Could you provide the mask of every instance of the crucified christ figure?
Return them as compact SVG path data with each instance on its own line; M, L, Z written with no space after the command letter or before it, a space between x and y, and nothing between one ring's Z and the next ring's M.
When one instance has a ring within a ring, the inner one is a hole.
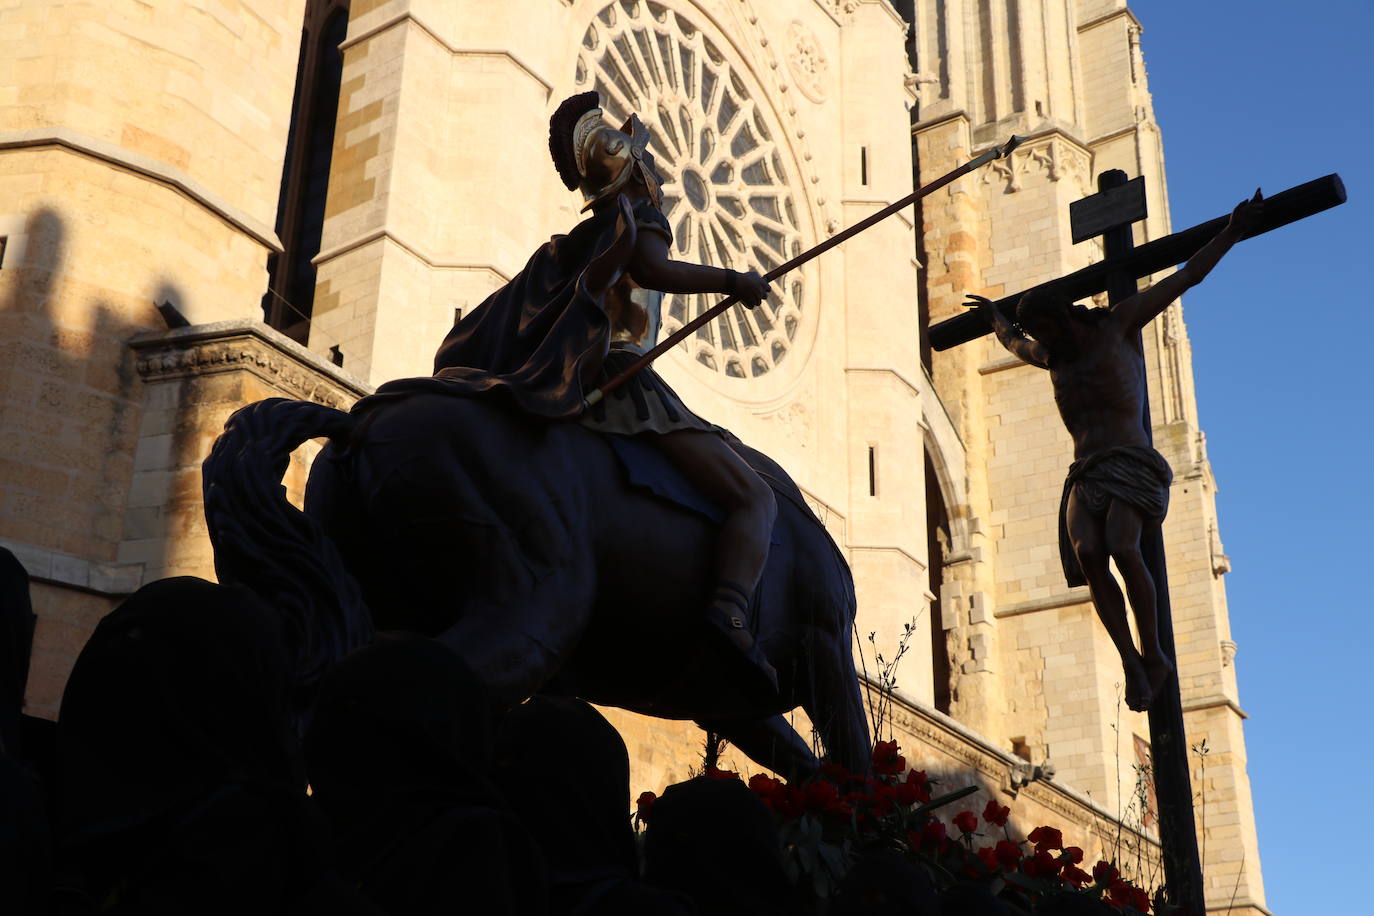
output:
M1017 304L1015 326L986 298L971 295L969 304L987 321L1004 347L1024 362L1049 371L1059 412L1074 442L1074 461L1069 470L1060 507L1060 553L1069 586L1088 584L1094 606L1123 661L1126 705L1137 711L1147 710L1174 668L1159 642L1155 581L1141 554L1142 532L1164 521L1173 474L1165 458L1152 448L1143 413L1147 380L1139 331L1189 288L1199 283L1261 215L1263 200L1259 191L1235 207L1226 228L1194 256L1185 267L1156 284L1106 309L1076 306L1052 292L1030 291ZM1109 560L1115 560L1135 615L1142 649L1136 649L1129 629L1123 596L1109 569Z

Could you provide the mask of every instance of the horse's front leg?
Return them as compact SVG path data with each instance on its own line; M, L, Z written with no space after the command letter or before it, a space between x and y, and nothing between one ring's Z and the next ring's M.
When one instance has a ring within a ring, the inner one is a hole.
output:
M824 743L826 759L857 773L868 773L872 764L872 744L860 686L854 666L850 640L818 630L810 656L811 678L803 697L803 707Z
M821 764L807 744L781 714L765 717L730 719L701 720L696 723L704 729L719 734L755 762L793 782L801 781L815 774Z

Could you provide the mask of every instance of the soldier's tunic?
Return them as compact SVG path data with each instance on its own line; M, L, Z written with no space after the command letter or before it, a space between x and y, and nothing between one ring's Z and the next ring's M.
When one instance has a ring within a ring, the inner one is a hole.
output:
M494 397L533 415L551 420L580 418L590 429L622 435L690 429L720 432L716 427L692 413L650 367L584 415L584 396L653 345L658 333L660 293L640 289L626 273L610 291L596 296L581 279L589 264L615 240L618 211L613 199L564 235L555 236L533 253L523 270L453 327L436 354L434 376L391 381L353 407L361 415L381 402L423 391L468 397ZM641 199L633 209L637 231L658 232L671 242L672 235L666 218L650 201Z
M626 435L648 432L663 433L684 429L718 432L718 428L688 410L677 395L649 365L579 418L582 424L601 432ZM640 288L627 272L607 294L607 310L611 323L609 351L603 362L602 382L612 378L655 345L659 336L663 292ZM666 217L646 199L634 208L638 232L656 232L672 244L672 234Z

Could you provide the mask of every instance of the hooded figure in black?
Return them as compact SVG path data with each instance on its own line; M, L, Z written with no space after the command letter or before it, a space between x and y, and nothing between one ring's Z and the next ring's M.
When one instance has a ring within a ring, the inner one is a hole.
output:
M188 577L150 583L101 621L78 658L64 695L58 724L58 815L59 865L64 877L64 912L88 911L126 913L369 913L324 868L328 832L307 799L304 771L290 724L291 669L278 618L251 593Z
M727 916L792 916L799 911L794 889L782 868L780 842L772 814L754 792L739 780L701 777L671 786L654 803L645 842L645 879L654 885L688 894L702 912Z
M26 753L24 718L22 711L35 619L30 603L28 573L10 551L0 547L0 913L43 912L52 880L49 833L45 797L40 779Z
M658 916L685 916L696 911L684 896L647 886L638 880L638 858L629 817L629 765L627 749L615 728L589 704L575 699L537 697L508 711L498 729L495 776L500 787L545 854L550 870L551 912L557 916L623 916L652 913Z
M540 916L548 911L543 862L528 835L488 779L493 729L481 685L454 653L436 641L417 637L385 637L347 657L325 676L305 743L312 790L337 830L339 860L348 877L370 901L396 916L479 913L489 916Z

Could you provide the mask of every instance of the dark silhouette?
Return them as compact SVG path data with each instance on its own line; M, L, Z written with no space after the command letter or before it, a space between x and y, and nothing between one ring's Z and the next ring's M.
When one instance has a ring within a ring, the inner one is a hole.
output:
M660 887L680 892L692 898L701 912L729 916L792 916L800 910L796 891L782 869L779 839L772 815L756 795L739 780L701 777L668 787L653 807L644 845L645 880Z
M277 615L248 593L187 577L152 582L101 621L79 656L64 695L58 726L57 833L65 912L194 912L208 914L310 912L371 913L326 867L327 833L305 794L304 771L288 719L292 674Z
M550 868L551 912L603 916L653 913L674 916L696 912L686 897L648 886L639 880L639 863L628 812L630 807L629 760L625 745L615 728L591 706L576 699L537 697L508 711L498 730L495 779L542 850Z
M1049 370L1060 414L1074 441L1074 460L1066 481L1060 515L1060 554L1069 586L1088 584L1097 611L1123 662L1127 706L1136 711L1148 709L1174 668L1160 642L1155 581L1141 552L1142 532L1161 525L1166 513L1172 473L1165 458L1152 448L1144 417L1146 374L1138 332L1189 288L1201 282L1223 255L1262 217L1263 203L1258 190L1252 200L1238 204L1225 228L1177 272L1149 288L1102 310L1074 306L1054 292L1033 291L1024 295L1017 308L1018 329L986 298L974 296L972 304L993 329L1002 345L1027 364ZM1141 651L1137 651L1128 625L1123 597L1108 566L1114 560L1125 583L1140 635Z
M878 849L865 854L857 860L846 875L836 896L827 912L829 916L934 916L937 907L936 894L930 877L926 869L901 852L893 849Z
M27 571L7 548L0 547L0 752L19 757L23 750L23 733L22 712L36 617L32 609Z
M481 913L496 916L538 916L549 909L542 859L530 838L489 779L493 727L480 683L453 653L435 641L417 637L384 637L341 662L324 679L306 743L310 780L316 797L337 830L339 866L364 896L391 914Z
M940 916L1015 916L1025 911L1013 907L994 896L986 885L966 882L961 882L945 889L939 896L939 907L935 912Z
M45 911L52 882L51 841L44 788L39 767L34 767L32 727L22 712L35 619L31 606L28 573L10 551L0 546L0 913L37 913Z
M1037 916L1111 916L1120 912L1097 897L1079 893L1061 893L1047 897L1037 906Z

